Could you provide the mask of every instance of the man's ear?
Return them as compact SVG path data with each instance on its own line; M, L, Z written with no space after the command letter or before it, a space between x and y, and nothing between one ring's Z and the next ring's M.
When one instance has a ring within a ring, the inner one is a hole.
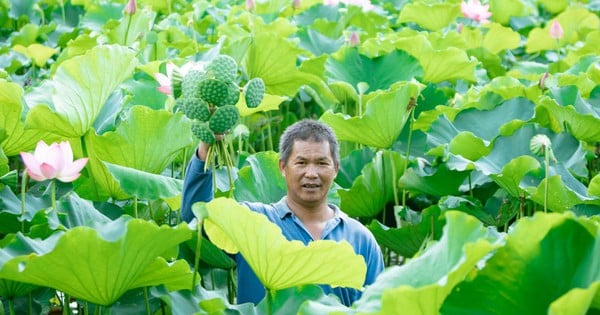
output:
M285 176L285 165L283 161L282 162L280 159L278 163L280 172L284 178Z

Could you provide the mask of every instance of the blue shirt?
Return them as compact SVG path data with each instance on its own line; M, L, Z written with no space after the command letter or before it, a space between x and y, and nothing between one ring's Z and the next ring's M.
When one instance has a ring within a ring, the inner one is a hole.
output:
M384 265L381 251L375 239L369 230L361 223L349 217L333 204L328 204L334 211L334 217L328 220L321 237L322 240L346 241L350 243L356 253L364 257L367 267L367 272L364 285L368 285L374 282L377 275L383 271ZM188 222L194 218L191 208L192 204L199 201L209 201L213 198L212 173L204 171L204 162L199 160L195 154L187 168L184 180L181 212L182 210L182 219ZM272 222L279 226L286 239L302 241L305 245L309 242L314 240L304 225L287 206L286 197L283 197L278 203L267 204L252 202L241 202L253 211L264 214ZM256 304L264 298L265 292L264 287L254 273L242 255L238 254L235 257L237 264L238 282L237 303L251 302ZM334 293L341 299L342 303L348 306L360 297L361 292L355 289L338 287L334 288L327 285L320 285L326 294Z

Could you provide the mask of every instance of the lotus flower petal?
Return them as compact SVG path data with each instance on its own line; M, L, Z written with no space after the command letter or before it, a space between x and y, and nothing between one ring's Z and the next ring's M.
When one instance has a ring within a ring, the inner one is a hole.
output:
M21 152L21 156L26 167L28 173L31 178L37 181L41 181L51 179L57 179L64 182L72 182L80 176L80 172L87 163L88 158L84 158L73 161L73 152L69 142L65 141L58 143L52 143L49 147L44 141L39 141L33 154L25 152Z
M465 17L466 17L480 23L484 23L489 22L488 18L492 15L489 9L489 5L482 5L479 0L470 0L468 1L463 1L461 4L461 11Z

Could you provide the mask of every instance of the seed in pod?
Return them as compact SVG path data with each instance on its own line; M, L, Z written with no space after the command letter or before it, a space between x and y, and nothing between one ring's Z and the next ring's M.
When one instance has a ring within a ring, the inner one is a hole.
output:
M229 90L226 84L222 81L214 79L206 79L199 82L196 95L210 104L217 106L224 106L228 96Z
M224 105L226 106L219 107L212 115L209 121L209 127L213 132L218 134L223 133L235 126L240 116L237 107L233 105Z
M205 122L209 120L211 113L207 102L199 98L180 97L176 102L180 109L188 118Z
M207 67L207 73L216 79L226 82L230 82L234 80L237 75L238 67L236 61L231 57L227 55L219 55L213 59Z
M208 123L199 121L194 121L192 124L191 129L192 133L199 139L204 142L208 144L214 144L215 142L215 136L213 132L209 129Z
M181 82L181 96L191 98L199 98L197 91L198 91L198 87L201 82L206 79L205 73L203 71L195 70L191 70L184 76Z
M235 83L231 82L230 82L226 84L228 88L228 95L225 101L225 105L236 105L239 99L240 95L240 89Z
M244 95L247 107L250 108L256 108L262 101L264 97L265 91L265 86L264 81L260 78L254 78L249 80L244 87Z

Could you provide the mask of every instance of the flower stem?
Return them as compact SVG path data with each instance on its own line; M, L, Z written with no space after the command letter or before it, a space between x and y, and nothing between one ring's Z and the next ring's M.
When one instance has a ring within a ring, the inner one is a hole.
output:
M544 197L544 211L546 214L547 210L548 197L549 187L549 159L550 156L549 153L550 148L548 147L544 149L545 157L545 178Z
M14 302L12 298L10 298L8 299L9 309L9 314L11 315L15 315L14 304Z
M132 17L132 16L128 14L128 22L124 38L124 42L123 45L126 46L127 46L128 39L128 35L131 23Z
M409 127L409 131L407 143L406 154L406 161L404 167L403 174L405 174L407 170L410 158L410 151L412 139L413 129L414 120L415 116L415 109L414 106L411 110L410 120ZM402 198L402 207L406 207L406 196L407 192L406 189L403 189Z
M26 170L23 173L21 187L21 232L25 234L25 196L28 174Z
M56 181L54 178L51 182L51 205L52 209L56 209Z
M133 202L134 218L138 218L138 200L137 196L134 196Z

